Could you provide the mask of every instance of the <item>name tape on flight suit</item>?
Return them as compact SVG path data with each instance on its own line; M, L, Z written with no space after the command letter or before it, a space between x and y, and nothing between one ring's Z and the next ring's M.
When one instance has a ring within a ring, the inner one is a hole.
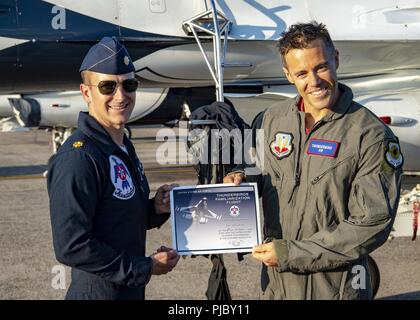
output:
M335 158L337 154L340 144L340 142L326 140L314 139L310 139L307 154L311 155L315 155L328 157Z

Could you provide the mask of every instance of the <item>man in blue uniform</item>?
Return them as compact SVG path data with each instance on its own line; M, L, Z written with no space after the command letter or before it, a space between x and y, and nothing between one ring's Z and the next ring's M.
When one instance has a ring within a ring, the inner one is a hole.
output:
M89 113L79 113L78 130L65 142L56 155L52 157L49 164L48 183L54 250L58 261L72 268L72 281L65 299L144 299L145 286L149 282L151 275L165 274L173 269L179 260L179 256L176 251L162 246L157 252L149 257L145 257L146 230L152 228L161 226L169 217L169 193L172 187L166 184L158 189L155 197L149 200L149 186L141 163L136 155L134 147L124 134L124 125L128 121L135 104L138 83L134 76L134 67L126 48L115 38L106 37L90 49L82 63L80 70L83 82L80 87L84 99L88 105Z

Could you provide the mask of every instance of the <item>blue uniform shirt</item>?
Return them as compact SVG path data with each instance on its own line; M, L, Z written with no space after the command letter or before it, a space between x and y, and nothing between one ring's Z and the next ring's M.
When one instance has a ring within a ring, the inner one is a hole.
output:
M104 128L93 118L86 113L80 113L79 117L78 128L50 160L47 182L50 199L50 209L54 249L58 261L72 268L72 281L67 295L67 299L144 299L144 288L150 279L153 259L145 256L146 230L152 228L161 226L168 218L169 214L157 215L154 210L154 199L149 200L149 187L141 164L130 141L124 136L124 141L128 154L115 144Z

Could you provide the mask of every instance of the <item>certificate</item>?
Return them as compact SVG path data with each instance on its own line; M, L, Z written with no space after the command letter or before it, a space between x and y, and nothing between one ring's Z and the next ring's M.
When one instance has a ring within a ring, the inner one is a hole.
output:
M171 192L171 213L173 246L180 255L250 252L254 246L261 243L261 232L258 191L256 183L244 183L239 186L231 184L217 184L176 187Z

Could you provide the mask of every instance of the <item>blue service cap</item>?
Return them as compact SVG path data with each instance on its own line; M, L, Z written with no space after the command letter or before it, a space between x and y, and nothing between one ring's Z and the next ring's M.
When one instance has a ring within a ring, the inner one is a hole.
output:
M116 37L103 37L100 42L91 47L84 59L79 70L81 72L86 70L100 73L116 75L129 73L135 71L135 69L129 54L125 46L120 43Z

